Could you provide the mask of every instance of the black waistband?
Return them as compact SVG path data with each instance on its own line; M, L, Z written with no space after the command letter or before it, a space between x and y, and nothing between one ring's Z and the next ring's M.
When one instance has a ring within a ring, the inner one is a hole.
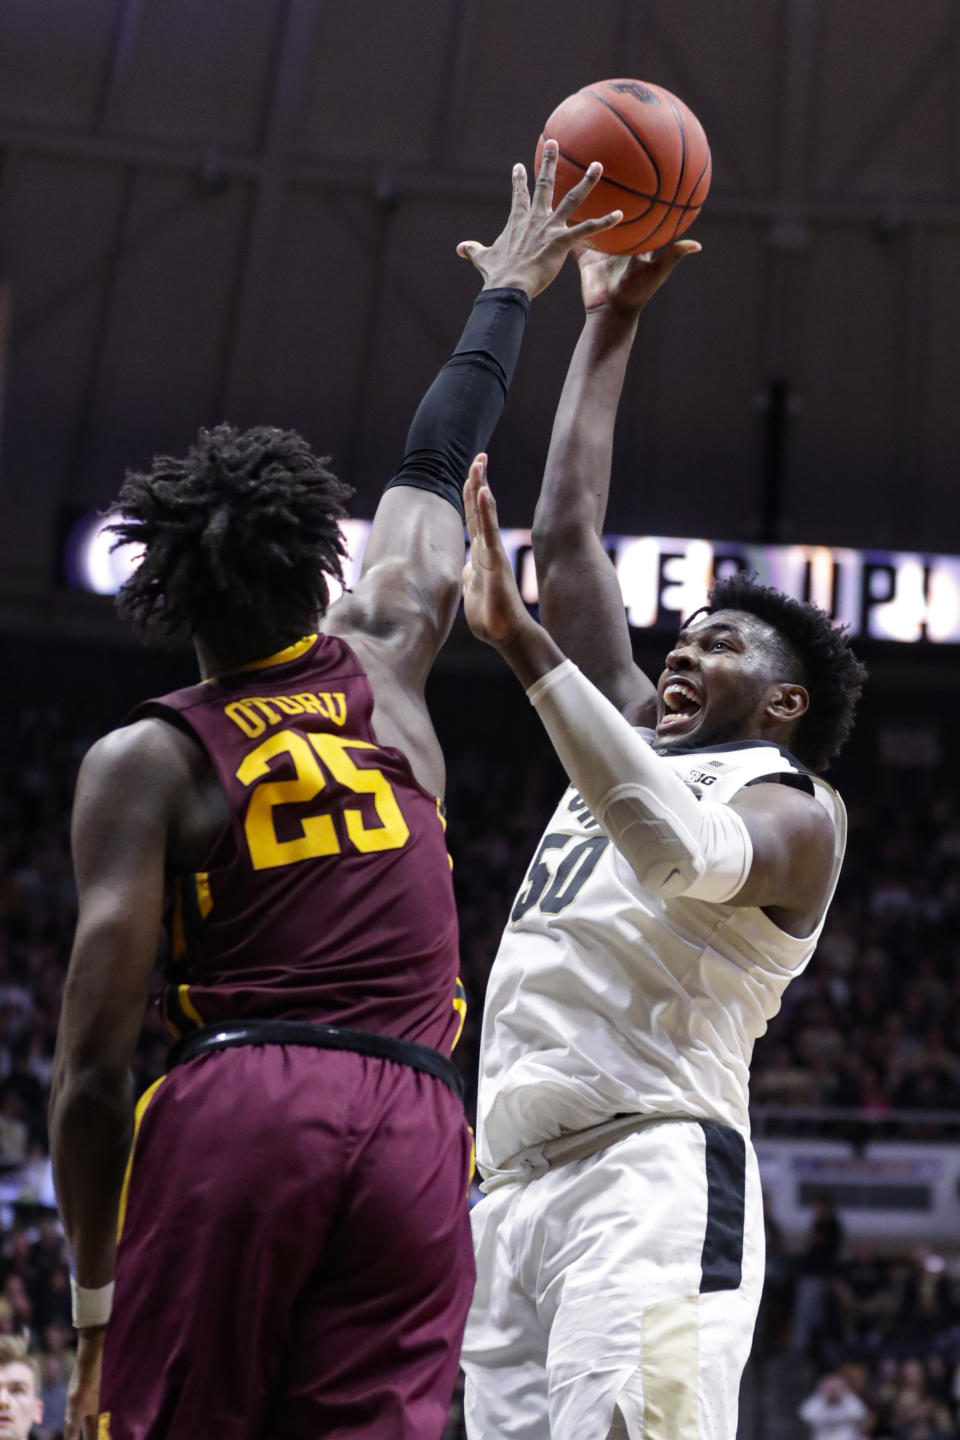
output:
M394 1037L325 1024L283 1020L253 1019L245 1021L230 1021L210 1025L178 1040L168 1054L168 1069L201 1055L225 1048L246 1045L283 1044L353 1052L395 1061L429 1074L442 1081L462 1100L463 1084L460 1074L450 1059L432 1048Z

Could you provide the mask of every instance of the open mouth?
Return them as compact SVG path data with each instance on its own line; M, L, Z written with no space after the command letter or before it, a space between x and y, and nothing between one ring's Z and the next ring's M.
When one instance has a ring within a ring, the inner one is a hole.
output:
M692 685L680 678L669 682L665 687L662 694L662 712L657 727L657 732L661 734L677 732L693 726L702 711L702 704Z

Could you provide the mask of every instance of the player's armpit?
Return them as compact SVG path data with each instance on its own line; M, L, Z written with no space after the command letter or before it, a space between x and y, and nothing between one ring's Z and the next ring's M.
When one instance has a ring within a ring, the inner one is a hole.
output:
M460 596L460 579L465 552L462 523L458 513L441 497L412 487L398 487L388 490L381 499L365 555L362 573L355 587L332 606L321 627L327 633L338 634L349 641L351 633L364 635L375 643L401 680L420 687L455 618Z
M774 918L781 926L798 935L813 928L827 898L833 870L834 850L834 826L828 814L813 796L786 785L775 782L754 784L740 792L730 804L748 829L754 852L749 874L733 903L783 911Z

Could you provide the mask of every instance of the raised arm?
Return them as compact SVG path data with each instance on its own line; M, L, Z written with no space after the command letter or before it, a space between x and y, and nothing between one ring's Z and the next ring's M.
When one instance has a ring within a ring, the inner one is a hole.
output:
M700 250L696 242L680 241L653 256L614 257L583 248L579 257L586 320L570 364L555 419L533 531L542 621L564 650L610 700L636 724L648 721L655 698L654 687L633 661L629 632L618 579L601 542L611 474L614 427L629 357L636 335L640 312L682 257Z
M51 1088L50 1136L58 1203L71 1251L78 1290L77 1323L81 1336L68 1407L67 1437L79 1436L81 1419L96 1412L100 1358L114 1272L118 1206L133 1124L130 1066L146 1007L160 930L169 814L181 762L177 742L167 738L161 721L146 721L104 737L86 756L79 775L72 824L72 841L78 896L78 922L65 986Z
M591 166L582 182L553 208L552 200L557 148L548 141L532 199L523 165L514 166L512 204L505 228L489 248L469 240L457 248L483 275L484 285L457 348L432 385L413 419L402 467L389 484L375 514L358 586L332 609L326 627L348 637L352 631L373 639L402 683L420 689L456 614L464 553L461 488L473 454L486 446L500 415L518 354L530 300L553 281L569 251L587 236L619 222L620 212L568 227L566 221L601 177L600 166Z

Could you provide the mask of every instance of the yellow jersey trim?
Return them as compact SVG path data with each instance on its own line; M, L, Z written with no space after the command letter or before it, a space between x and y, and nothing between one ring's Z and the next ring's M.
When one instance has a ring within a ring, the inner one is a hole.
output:
M118 1208L117 1241L121 1238L125 1221L130 1183L135 1149L144 1113L158 1088L167 1076L163 1075L153 1082L141 1096L136 1106L134 1120L134 1130L124 1175ZM109 1413L106 1421L109 1425Z
M203 1026L205 1022L193 1003L189 994L189 984L184 983L179 985L177 989L178 999L181 1007L185 1014L199 1026Z
M231 675L258 670L282 664L301 657L314 645L318 638L318 632L303 637L277 652L265 657L232 667L222 674Z
M445 834L447 827L447 820L445 807L444 803L440 797L435 796L437 812L442 828ZM452 872L454 866L453 859L448 850L447 853L449 866Z
M454 996L452 1001L453 1009L459 1017L459 1022L456 1034L451 1047L451 1051L455 1049L461 1037L467 1013L467 1001L465 988L461 979L457 977Z
M209 872L196 872L195 879L198 907L202 920L208 916L213 906L213 902L210 890Z

